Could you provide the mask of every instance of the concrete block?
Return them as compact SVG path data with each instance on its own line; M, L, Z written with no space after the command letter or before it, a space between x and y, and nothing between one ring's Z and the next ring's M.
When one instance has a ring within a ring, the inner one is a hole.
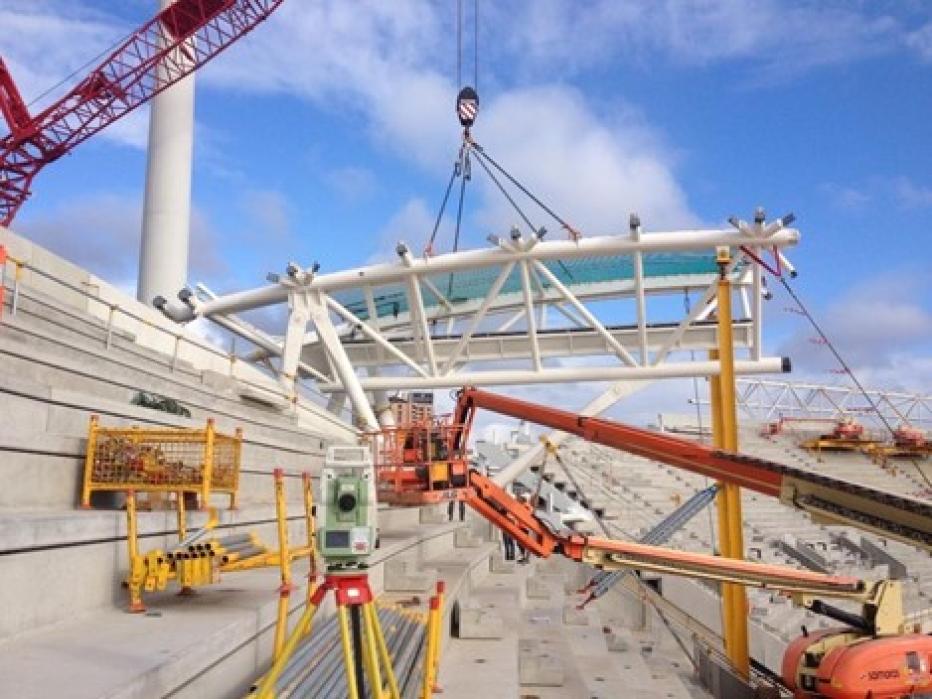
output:
M454 544L456 548L477 548L482 545L483 542L481 538L474 533L467 527L461 527L455 531L454 540Z
M609 652L628 652L631 648L629 640L625 635L620 635L613 632L609 632L605 636L606 647Z
M532 576L527 578L526 583L526 594L529 599L549 599L551 595L551 589L547 581L537 577Z
M439 575L436 569L419 570L414 562L409 560L393 558L385 562L384 577L385 575L384 588L386 592L426 592L434 588Z
M482 607L475 603L468 602L459 605L457 609L458 613L458 637L462 639L501 639L504 635L504 624L501 616L491 607Z
M501 552L494 552L489 558L491 573L508 574L514 573L516 569L515 562L506 560Z
M535 639L520 639L519 644L518 666L519 672L519 683L523 686L551 686L556 687L563 686L565 679L564 663L561 657L549 648L549 642Z
M582 626L589 625L589 618L584 609L578 609L573 601L570 601L564 605L563 612L563 621L565 625Z
M420 507L420 524L441 524L448 521L448 516L446 512L441 510L440 506L434 505Z

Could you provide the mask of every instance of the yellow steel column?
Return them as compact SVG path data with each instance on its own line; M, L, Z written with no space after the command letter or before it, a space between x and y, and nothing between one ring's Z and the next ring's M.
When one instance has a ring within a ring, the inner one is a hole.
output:
M273 660L277 660L282 654L285 643L290 602L290 593L292 589L291 578L291 562L287 530L287 511L284 487L284 475L282 469L274 469L274 478L279 550L279 561L281 576L276 625L273 646Z
M177 523L179 541L183 541L187 537L186 509L184 500L185 496L184 491L178 491L176 494L176 501Z
M316 525L314 513L312 480L310 472L302 472L302 480L303 496L305 513L306 535L308 549L309 565L307 599L311 599L316 589L317 565L316 538Z
M718 260L723 273L718 283L717 303L718 331L718 356L721 372L711 380L711 394L713 429L713 440L716 447L733 452L738 450L731 298L731 286L723 270L730 260L728 249L719 249ZM723 627L726 653L737 671L746 677L749 673L749 652L747 622L747 600L745 587L736 584L722 583ZM744 550L740 487L734 484L720 483L717 498L720 554L725 557L744 560Z

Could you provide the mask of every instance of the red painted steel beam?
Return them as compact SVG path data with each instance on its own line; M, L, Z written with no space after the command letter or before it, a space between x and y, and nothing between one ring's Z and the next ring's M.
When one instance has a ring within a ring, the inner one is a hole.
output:
M11 132L0 141L0 224L9 225L29 195L32 181L42 168L177 82L191 74L271 15L285 0L178 0L136 31L66 95L31 118L6 67L0 62L0 108Z

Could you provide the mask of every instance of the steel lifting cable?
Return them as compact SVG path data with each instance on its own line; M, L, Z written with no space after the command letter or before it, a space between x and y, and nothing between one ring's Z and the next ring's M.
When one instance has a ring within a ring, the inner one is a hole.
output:
M429 255L433 254L434 245L441 221L451 193L454 182L459 173L461 160L458 158L454 164L452 172L449 180L428 242L424 249L424 254Z
M784 275L775 272L761 263L764 268L768 269L779 281L807 320L833 355L845 373L849 376L872 410L877 416L894 439L895 431L878 406L872 399L858 378L806 306L792 288ZM932 489L932 482L915 459L909 459L914 467L928 487Z
M471 178L471 168L468 147L464 147L461 151L461 182L454 234L454 239L453 252L457 252L458 250L464 203L465 199L466 185ZM454 275L451 271L449 278L447 294L448 299L452 299Z
M563 218L536 196L526 187L506 170L481 147L477 144L473 142L473 147L479 158L486 160L524 194L534 202L562 226L575 241L582 235Z

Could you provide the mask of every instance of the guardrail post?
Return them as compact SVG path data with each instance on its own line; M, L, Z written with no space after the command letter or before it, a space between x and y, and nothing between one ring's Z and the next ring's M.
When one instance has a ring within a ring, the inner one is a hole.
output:
M114 304L110 304L107 325L106 345L106 349L110 350L112 345L113 329L114 316L118 306Z
M19 260L14 260L15 265L14 280L13 292L11 304L11 316L15 317L18 307L19 293L19 289L23 268L23 263Z
M7 255L5 246L0 245L0 319L2 321L5 289L5 272Z
M173 373L175 371L179 353L181 338L181 334L176 334L174 337L174 345L170 368Z

